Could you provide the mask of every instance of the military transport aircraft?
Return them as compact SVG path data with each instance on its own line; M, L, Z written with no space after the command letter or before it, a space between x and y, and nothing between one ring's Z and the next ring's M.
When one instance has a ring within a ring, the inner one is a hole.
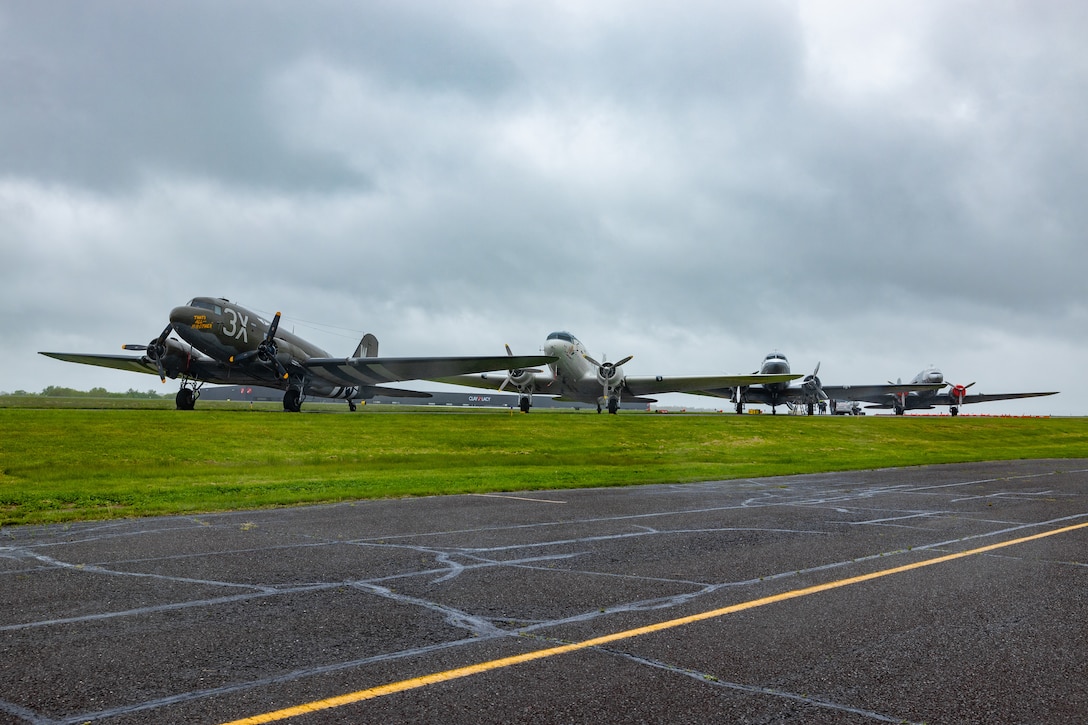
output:
M431 397L429 393L380 387L383 383L546 364L554 360L551 356L429 357L377 357L378 340L371 334L365 335L351 357L336 358L292 333L279 330L280 315L278 311L270 322L239 305L222 298L197 297L171 311L168 326L146 345L122 345L125 350L144 351L141 356L61 353L45 352L41 354L61 360L159 375L163 383L167 377L183 380L175 401L179 410L193 410L201 386L206 383L269 386L284 390L283 406L286 411L299 412L304 396L345 399L353 412L357 401L379 395L399 397Z
M628 376L621 367L634 357L628 356L616 362L598 362L589 356L583 344L569 332L560 331L549 334L543 348L544 354L556 360L545 370L523 368L515 363L510 347L506 346L509 362L507 375L488 373L477 375L460 375L429 378L434 381L471 387L503 390L508 387L519 392L519 408L524 412L529 411L534 393L555 396L557 400L596 403L598 414L604 405L610 414L616 414L622 399L642 403L656 402L647 395L692 391L707 388L779 382L783 383L802 376L789 374L763 374L720 376Z
M737 413L743 413L745 403L757 403L771 406L773 415L778 405L785 405L791 409L799 405L804 405L808 414L813 415L816 404L829 400L869 400L875 397L899 395L921 391L932 393L945 386L943 381L934 382L919 380L906 384L848 386L824 386L818 376L820 366L818 362L814 371L799 381L784 383L775 382L746 387L732 387L694 391L698 394L729 398L735 403ZM761 374L790 374L790 364L785 355L776 351L766 355L760 369Z
M997 401L1054 395L1059 391L1043 392L985 394L978 393L968 394L967 389L975 385L975 381L967 385L955 385L945 382L943 373L935 367L929 367L917 374L907 386L922 385L926 386L910 391L876 394L858 387L851 388L841 396L833 395L836 399L848 399L873 403L866 408L893 409L896 415L903 415L906 410L931 409L939 405L948 405L950 414L954 416L958 415L960 407L965 404ZM949 385L949 390L944 392L936 392L945 385ZM930 385L936 385L936 389L929 388Z

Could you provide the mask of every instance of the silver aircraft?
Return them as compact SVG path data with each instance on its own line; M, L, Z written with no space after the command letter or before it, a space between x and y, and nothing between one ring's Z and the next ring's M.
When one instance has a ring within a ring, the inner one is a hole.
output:
M770 405L773 415L778 405L785 405L792 410L802 405L810 416L818 404L839 400L870 400L875 397L899 395L922 391L934 392L944 386L942 381L936 382L917 380L907 384L870 385L852 386L824 386L818 376L820 365L818 362L813 372L794 382L773 382L750 386L731 386L726 388L699 390L697 394L728 398L735 403L737 413L743 413L745 403ZM766 355L759 372L765 375L790 373L790 364L785 355L776 351Z
M634 357L628 356L614 362L599 362L589 356L583 344L569 332L559 331L549 334L542 350L545 356L556 359L543 370L524 367L514 363L510 346L505 346L510 362L506 375L491 373L437 377L433 381L478 388L518 391L520 408L524 413L530 410L534 393L554 396L557 400L596 403L599 414L605 407L610 414L616 414L622 400L641 403L653 403L656 399L645 397L656 394L686 392L713 387L748 385L759 383L784 383L800 377L789 373L779 374L676 376L628 376L622 367Z
M907 410L932 409L940 405L947 405L952 416L957 416L964 404L1007 400L1054 395L1060 391L1040 392L984 394L967 392L976 382L965 385L946 383L942 372L934 367L929 367L918 373L907 386L924 386L913 390L878 394L858 388L851 388L841 396L833 395L837 399L847 399L872 403L866 408L893 409L896 415L903 415ZM949 389L943 392L937 391L947 385ZM930 389L928 385L936 385L936 389Z
M161 380L181 378L181 387L175 399L178 410L192 410L204 383L270 386L284 390L283 407L288 412L299 412L304 396L344 399L354 412L357 400L380 396L431 398L429 393L380 386L384 383L545 364L555 360L551 356L417 357L378 357L378 341L372 334L366 334L350 357L335 357L294 334L280 330L280 312L269 322L250 310L223 298L197 297L171 311L169 322L161 334L146 345L122 345L122 349L144 352L140 356L41 352L59 360L159 375Z

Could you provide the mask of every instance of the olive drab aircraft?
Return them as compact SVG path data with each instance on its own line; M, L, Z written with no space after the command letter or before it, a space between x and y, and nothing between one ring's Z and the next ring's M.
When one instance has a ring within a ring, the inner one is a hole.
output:
M283 407L288 412L299 412L305 395L345 400L354 412L357 400L380 396L431 398L429 393L380 386L385 383L547 364L555 359L549 356L417 357L377 357L378 341L371 333L363 337L352 356L337 358L294 334L280 330L280 311L269 321L249 310L224 298L197 297L171 311L168 323L162 333L146 345L126 344L121 349L143 352L140 356L44 352L40 353L59 360L159 375L164 383L167 377L182 380L175 404L179 410L193 410L201 386L206 383L268 386L284 390Z
M875 393L857 388L851 389L841 397L869 403L866 408L893 409L896 415L903 415L908 410L926 410L945 405L949 406L949 414L956 417L964 404L1009 400L1055 395L1059 391L1041 392L984 394L980 393L967 393L968 389L974 386L975 382L966 385L946 383L942 372L937 368L931 366L918 373L907 385L916 387L915 390L886 393ZM949 389L943 392L937 391L947 385Z
M818 376L820 365L818 362L813 372L794 382L773 382L750 386L741 386L694 391L698 394L727 398L735 403L737 413L743 413L745 403L770 405L773 415L778 405L786 405L791 411L802 405L809 416L814 413L815 406L822 402L840 400L863 400L881 396L892 396L918 392L933 392L945 386L942 381L915 380L909 383L848 386L824 386ZM759 372L763 374L777 374L790 373L790 364L785 355L776 351L765 356Z
M632 376L625 373L622 367L634 357L628 356L614 362L599 362L589 356L583 344L569 332L560 331L549 334L541 351L552 360L545 370L522 367L516 363L510 347L506 346L508 365L506 375L490 373L436 377L430 380L470 387L503 390L510 388L519 394L519 408L524 412L531 410L533 394L545 394L561 401L596 403L599 414L605 407L610 414L616 414L622 401L645 403L656 402L648 395L687 392L707 388L785 382L801 377L793 374L715 375L692 376Z

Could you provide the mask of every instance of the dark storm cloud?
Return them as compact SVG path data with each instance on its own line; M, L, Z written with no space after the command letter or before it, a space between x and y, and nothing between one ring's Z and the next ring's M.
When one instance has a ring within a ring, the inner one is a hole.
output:
M428 14L400 3L368 3L364 9L338 3L314 3L303 9L288 3L189 3L177 6L156 6L134 2L70 3L21 3L15 12L0 12L3 66L0 89L8 110L0 116L0 154L6 173L97 188L139 184L147 175L170 174L214 177L230 183L287 188L320 190L367 183L335 157L295 153L283 144L264 96L264 79L282 63L306 54L319 54L377 72L395 82L435 85L466 83L476 92L501 82L502 64L481 57L468 42L458 47L452 41L465 36L444 31Z

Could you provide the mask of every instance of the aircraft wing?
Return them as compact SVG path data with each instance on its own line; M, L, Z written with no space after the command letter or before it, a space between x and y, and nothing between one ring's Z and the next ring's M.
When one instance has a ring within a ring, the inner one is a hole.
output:
M93 354L86 354L47 352L38 353L56 359L64 361L137 372L148 373L158 376L158 371L156 365L144 356Z
M775 375L754 373L746 375L718 376L631 376L625 377L625 385L628 391L637 396L642 396L667 393L694 393L711 395L719 397L730 397L734 387L786 382L802 377L800 374L779 374Z
M890 396L917 391L934 391L945 387L945 383L932 383L930 384L902 384L852 385L831 386L825 385L821 386L823 390L829 399L844 401L858 401L880 403L888 401Z
M349 358L313 358L298 362L301 366L324 379L339 385L366 385L420 379L436 380L441 378L483 372L542 366L556 359L550 356L502 356L435 357L371 357ZM496 389L506 377L504 373L494 375ZM457 384L473 384L479 387L491 387L486 384L461 382Z
M968 394L964 396L962 402L966 404L1007 400L1047 396L1056 394L1060 391L1052 391L1050 392L1010 393L998 394ZM949 393L942 393L932 398L932 403L939 405L953 405L957 403Z
M507 378L506 370L499 372L488 372L477 374L458 375L429 378L432 382L437 382L476 388L498 390ZM534 374L532 392L537 393L548 394L548 389L555 380L550 375ZM513 393L518 391L515 385L507 385L506 390ZM557 391L559 386L555 386Z
M164 371L167 377L174 379L183 374L191 378L214 384L265 385L267 381L261 378L250 375L192 351L181 351L179 345L171 344L163 361ZM128 355L40 352L39 354L64 361L143 373L159 376L159 371L156 363L143 355L138 356Z

